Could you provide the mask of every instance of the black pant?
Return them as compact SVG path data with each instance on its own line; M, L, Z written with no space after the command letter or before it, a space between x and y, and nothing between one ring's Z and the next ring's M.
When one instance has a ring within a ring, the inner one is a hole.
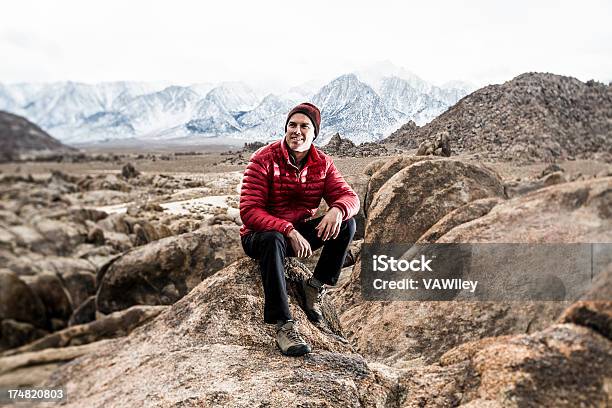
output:
M284 267L284 258L295 256L292 246L282 233L274 231L264 231L262 232L253 232L241 238L244 251L249 257L260 260L260 265L265 298L264 319L265 323L275 323L280 320L287 320L291 319L288 303ZM314 271L313 277L322 282L329 285L336 285L350 244L355 233L356 224L353 218L343 221L337 238L324 241L318 237L315 228L320 222L322 217L295 225L296 230L308 241L313 251L323 247L322 252Z

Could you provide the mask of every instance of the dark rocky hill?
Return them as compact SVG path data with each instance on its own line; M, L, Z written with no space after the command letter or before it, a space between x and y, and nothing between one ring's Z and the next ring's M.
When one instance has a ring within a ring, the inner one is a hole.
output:
M60 153L75 150L64 145L60 142L52 137L35 124L20 116L5 112L0 110L0 162L10 161L19 159L25 155L35 155Z
M465 97L443 114L423 127L404 126L384 141L408 148L418 148L423 141L432 139L448 132L453 153L480 153L484 157L492 159L551 162L558 159L587 158L598 158L609 161L612 156L612 87L594 81L582 82L574 78L544 73L525 73L503 84L487 86Z

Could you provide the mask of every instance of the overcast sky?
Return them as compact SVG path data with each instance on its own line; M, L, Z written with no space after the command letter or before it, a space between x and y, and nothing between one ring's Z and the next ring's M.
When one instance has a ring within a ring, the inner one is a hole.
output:
M478 85L505 81L523 72L540 71L574 76L582 80L594 79L609 82L612 78L612 1L423 1L419 2L374 0L364 1L312 0L305 2L265 1L140 1L136 0L74 1L19 1L5 2L0 15L0 83L67 80L93 82L118 80L169 81L180 84L242 80L280 86L296 85L312 79L325 80L379 61L388 60L434 83L455 79L470 81Z

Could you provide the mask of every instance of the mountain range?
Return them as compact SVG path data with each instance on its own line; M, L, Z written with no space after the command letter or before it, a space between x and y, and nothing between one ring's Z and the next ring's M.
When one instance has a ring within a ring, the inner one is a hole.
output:
M470 85L456 82L440 87L434 86L404 70L394 70L387 67L379 72L365 71L342 75L317 89L307 84L293 88L282 94L268 94L262 97L242 82L180 86L164 83L118 82L87 84L75 82L0 84L0 109L26 117L63 143L79 145L103 142L118 142L127 140L165 142L193 142L236 143L272 140L282 134L286 112L297 103L310 100L322 109L323 122L317 144L325 144L336 132L357 143L380 140L409 120L423 126L473 90Z

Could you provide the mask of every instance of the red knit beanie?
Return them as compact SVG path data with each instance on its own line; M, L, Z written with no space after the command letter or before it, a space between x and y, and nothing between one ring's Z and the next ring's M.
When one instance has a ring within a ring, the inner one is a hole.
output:
M315 133L315 140L318 135L321 121L321 117L320 110L314 105L310 103L305 102L300 104L295 107L288 113L285 126L285 134L287 131L287 127L289 120L291 116L297 113L301 113L307 116L311 121L314 127Z

